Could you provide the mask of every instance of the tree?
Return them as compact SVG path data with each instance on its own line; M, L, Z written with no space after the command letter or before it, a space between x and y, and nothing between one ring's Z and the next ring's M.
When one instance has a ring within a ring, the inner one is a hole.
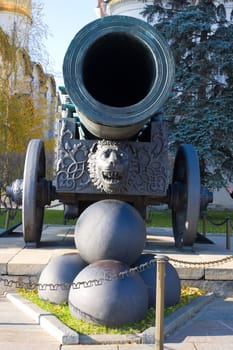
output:
M153 6L146 6L144 14L151 22L157 13L157 22L155 26L167 39L173 52L176 65L176 75L173 96L164 108L166 118L171 123L171 145L173 150L181 143L193 143L198 153L200 163L202 183L213 189L220 188L228 181L233 181L233 140L232 136L233 120L233 107L232 103L233 91L233 25L227 21L223 5L217 6L210 0L202 0L195 6L191 1L170 1L173 5L168 9L164 9L160 2L155 1ZM159 5L161 7L159 15L157 11Z
M45 92L39 90L35 93L32 87L32 75L33 63L26 50L15 46L19 41L16 37L17 33L13 33L12 37L10 37L0 29L0 179L5 186L18 177L23 178L24 159L27 145L31 138L44 138L46 130L49 126L48 119L48 107ZM54 140L50 140L45 142L48 147L48 151L54 148Z
M29 31L29 48L30 56L32 61L39 62L45 67L49 67L50 73L52 70L52 65L49 64L51 59L44 43L44 39L47 39L50 34L49 28L47 24L43 20L44 12L44 5L38 0L32 0L32 22Z

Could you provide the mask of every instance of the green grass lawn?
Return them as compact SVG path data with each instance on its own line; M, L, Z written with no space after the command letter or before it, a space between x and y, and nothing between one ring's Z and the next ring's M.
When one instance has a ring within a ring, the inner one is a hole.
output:
M226 224L224 224L218 225L221 223L228 217L231 219L232 225L233 223L233 212L227 211L218 211L210 210L206 212L207 216L206 229L207 233L226 233ZM172 227L172 219L171 210L164 210L162 211L151 211L148 216L147 222L147 226L156 227ZM198 228L198 233L202 233L203 224L202 217L203 216L200 216Z
M218 225L214 225L217 224L222 223L226 217L230 217L233 224L233 212L225 211L216 211L210 210L206 213L211 220L207 220L206 228L207 232L216 233L226 233L226 224ZM147 226L158 227L172 227L171 210L167 210L157 211L154 210L149 212L148 218L146 222ZM45 209L44 224L63 224L64 222L63 211L61 210L49 209ZM18 211L14 219L9 221L9 228L21 222L22 220L21 214L22 216L21 210ZM0 211L0 228L3 228L5 224L5 213L2 211ZM201 217L199 223L198 232L202 233L202 229L203 225ZM66 224L75 225L76 220L68 220Z
M47 209L45 210L44 219L44 224L62 224L64 223L64 219L63 212L62 210ZM20 210L18 210L15 217L9 221L9 227L11 227L17 224L22 222L22 211ZM0 210L0 228L3 228L5 225L5 218L6 216L4 211L2 209L2 213ZM69 220L67 223L73 225L71 224L75 224L76 220Z
M146 329L155 325L155 310L151 308L148 311L145 319L140 322L135 323L117 328L113 328L107 327L101 325L93 324L80 320L78 320L71 315L67 304L56 305L40 299L36 290L30 291L23 289L19 289L18 291L25 299L29 300L43 309L53 314L58 318L65 324L70 328L79 333L88 335L95 334L130 334L141 333ZM197 288L183 287L181 292L181 296L179 304L166 308L164 312L165 317L167 316L181 307L189 303L193 300L199 296L204 295L206 292Z

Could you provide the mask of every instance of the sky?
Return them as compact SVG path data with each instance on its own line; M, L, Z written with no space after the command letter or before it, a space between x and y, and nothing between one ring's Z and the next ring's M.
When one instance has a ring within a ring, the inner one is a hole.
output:
M41 0L41 2L44 6L44 13L43 22L48 26L50 35L45 42L46 48L51 58L53 73L55 77L57 84L62 84L62 66L64 57L67 49L71 41L77 32L84 26L97 18L95 11L98 1L96 0Z

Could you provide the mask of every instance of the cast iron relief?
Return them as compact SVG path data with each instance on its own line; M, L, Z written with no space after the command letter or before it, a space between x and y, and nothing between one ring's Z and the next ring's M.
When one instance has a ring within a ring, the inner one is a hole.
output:
M58 150L58 159L56 179L57 183L57 191L88 193L106 193L113 194L117 193L132 194L152 194L165 195L167 186L167 129L163 122L152 122L150 142L125 141L91 140L81 140L77 139L76 130L77 127L75 119L67 118L61 120Z
M108 193L118 193L127 192L128 187L129 165L129 148L126 142L121 143L113 141L104 140L100 140L95 142L90 150L88 158L88 168L91 180L95 188L103 192Z

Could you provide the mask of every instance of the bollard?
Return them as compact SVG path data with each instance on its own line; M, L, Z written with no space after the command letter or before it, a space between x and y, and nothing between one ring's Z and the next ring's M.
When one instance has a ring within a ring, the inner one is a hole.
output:
M10 214L10 209L8 208L7 207L5 221L4 228L5 230L9 228Z
M164 340L164 303L165 281L165 272L166 262L168 261L168 257L164 256L160 255L162 256L154 256L157 261L157 267L156 288L156 309L155 330L155 350L163 350Z
M230 250L231 248L231 218L227 217L226 220L226 249Z
M206 229L206 225L207 215L206 213L203 213L202 218L203 225L202 232L204 237L206 237L206 231L207 233Z

